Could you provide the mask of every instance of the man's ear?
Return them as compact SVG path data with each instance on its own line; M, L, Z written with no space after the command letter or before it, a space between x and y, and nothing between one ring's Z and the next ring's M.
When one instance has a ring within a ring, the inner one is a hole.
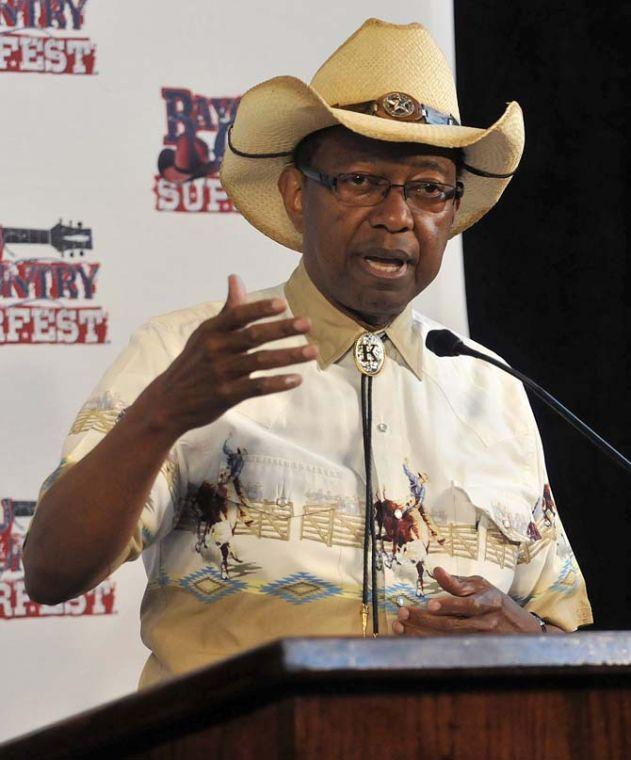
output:
M289 218L297 232L301 233L304 231L303 212L303 175L294 165L288 165L283 170L278 180L278 188L283 200L284 206Z
M453 211L451 227L454 224L456 215L460 207L462 198L456 198L453 204Z

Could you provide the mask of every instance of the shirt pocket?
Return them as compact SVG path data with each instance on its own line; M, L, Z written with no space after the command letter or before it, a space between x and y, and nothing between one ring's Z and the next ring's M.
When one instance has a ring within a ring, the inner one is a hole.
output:
M453 487L466 498L467 502L489 521L494 526L510 541L518 543L531 543L530 527L533 523L533 510L537 502L537 495L528 488L519 486L499 488L489 485L472 482L454 482Z
M291 458L250 450L245 456L240 482L242 514L235 527L234 543L241 557L251 563L246 580L265 593L274 593L277 585L283 583L310 584L309 589L319 587L321 594L339 594L343 587L355 586L361 573L360 555L364 529L363 504L358 497L357 478L351 471L327 466L307 458Z
M447 556L447 570L458 575L481 575L494 585L506 592L511 587L523 547L533 540L527 533L532 518L529 495L516 490L497 489L475 483L464 483L452 482L451 489L452 506L449 524L440 526L440 546L435 549ZM437 557L441 563L443 558Z
M330 466L322 462L305 458L290 458L260 451L248 452L244 458L244 466L240 477L242 489L245 500L253 510L274 508L288 517L301 518L312 508L323 507L335 507L338 511L353 514L363 513L363 505L359 505L357 479L353 472L345 468Z

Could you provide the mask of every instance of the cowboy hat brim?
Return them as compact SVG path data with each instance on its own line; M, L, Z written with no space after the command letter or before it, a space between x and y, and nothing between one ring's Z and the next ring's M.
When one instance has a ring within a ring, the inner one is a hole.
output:
M508 176L500 178L481 177L464 169L462 179L465 191L450 234L453 237L468 228L486 214L500 198L520 160L524 143L523 113L516 102L509 103L503 115L487 129L453 125L436 125L390 120L329 105L314 88L295 77L281 76L262 83L251 89L242 97L225 151L221 172L222 185L245 218L267 236L296 251L302 251L302 236L293 226L286 213L277 183L282 170L291 160L291 154L297 145L306 135L329 126L342 125L354 132L373 139L396 142L409 142L449 148L463 148L466 164L489 173ZM237 153L260 154L287 154L274 157L257 158L245 157Z

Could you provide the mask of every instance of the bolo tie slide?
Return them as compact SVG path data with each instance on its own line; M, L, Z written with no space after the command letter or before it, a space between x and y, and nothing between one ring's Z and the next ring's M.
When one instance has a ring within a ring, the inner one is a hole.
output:
M363 333L354 344L354 356L356 365L361 374L361 408L366 490L365 491L365 521L363 555L363 579L361 617L362 621L362 635L366 636L371 605L372 609L373 636L377 636L379 631L377 561L374 509L372 491L372 444L371 440L372 422L372 378L382 370L385 354L383 339L375 333Z

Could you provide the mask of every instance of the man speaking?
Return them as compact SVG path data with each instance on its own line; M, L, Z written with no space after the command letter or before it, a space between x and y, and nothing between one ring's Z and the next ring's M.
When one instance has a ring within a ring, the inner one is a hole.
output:
M222 167L222 183L245 218L267 236L304 255L287 283L248 295L236 274L229 278L227 299L156 317L140 328L80 411L65 443L61 465L44 485L24 554L28 593L37 601L54 604L92 588L124 561L143 555L149 579L141 611L142 639L152 652L140 679L143 686L282 636L546 632L571 631L592 621L583 579L562 527L547 479L540 438L521 384L492 367L467 357L438 358L425 347L426 334L439 325L412 309L409 302L436 278L448 239L468 228L492 208L515 172L524 144L520 106L511 102L498 122L485 129L461 126L453 78L444 57L421 24L393 25L371 18L321 66L310 85L287 75L262 83L243 96Z

